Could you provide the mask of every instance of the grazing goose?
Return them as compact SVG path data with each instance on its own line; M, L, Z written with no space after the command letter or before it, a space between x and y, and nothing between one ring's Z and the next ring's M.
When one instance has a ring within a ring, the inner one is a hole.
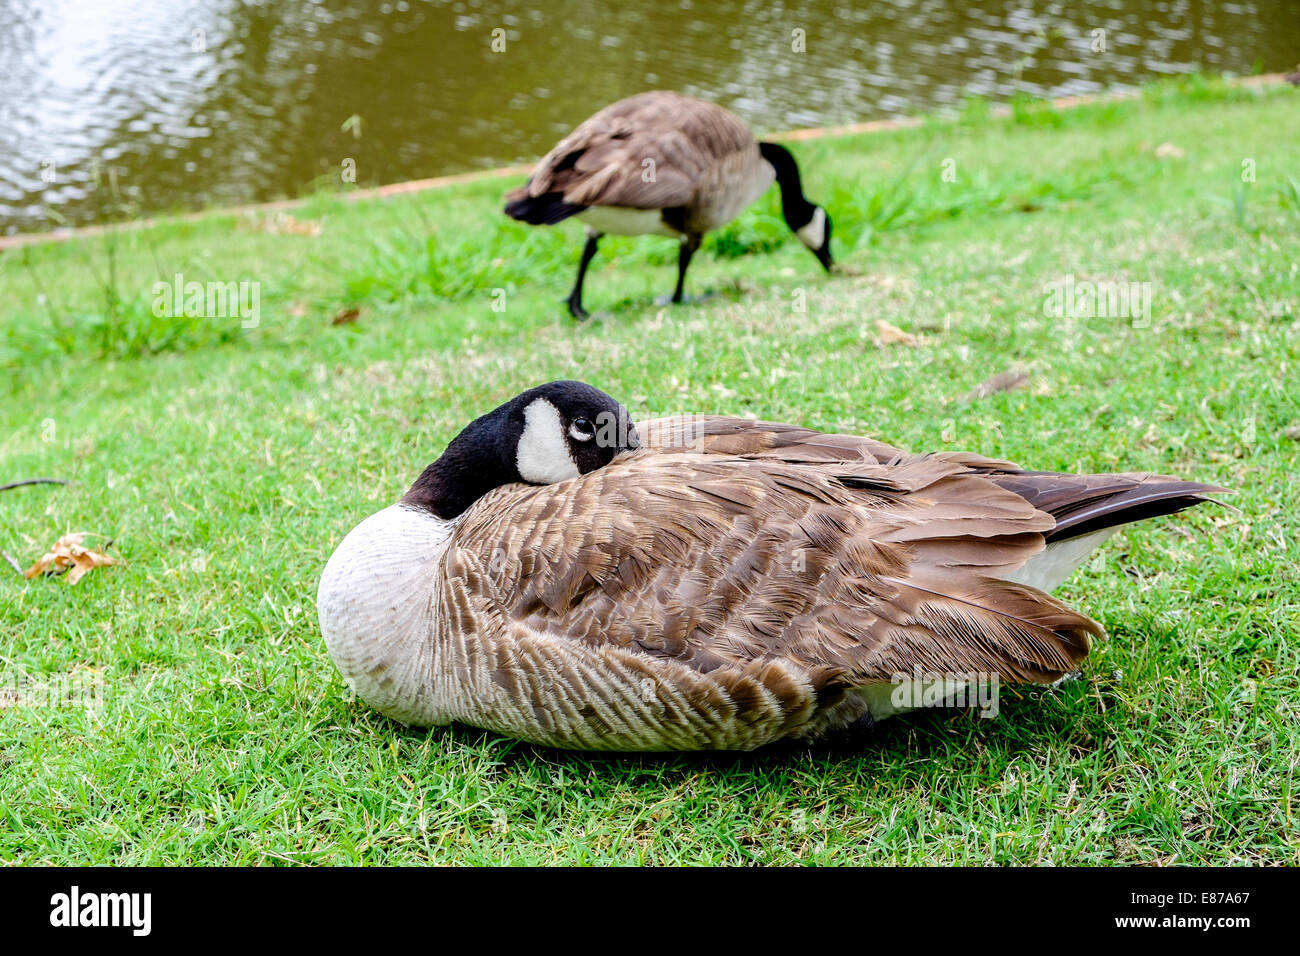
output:
M1214 486L1143 474L1076 475L1036 472L964 452L912 455L873 440L728 417L671 418L630 425L622 405L582 382L554 382L525 392L467 426L397 503L365 519L344 538L325 567L317 595L320 624L330 655L353 690L373 708L403 723L427 726L459 721L537 743L571 749L636 751L749 749L784 738L804 739L911 708L895 696L900 678L962 680L990 674L1002 682L1050 683L1080 662L1101 627L1048 595L1117 526L1195 506Z
M721 107L667 90L638 94L605 107L576 128L539 162L525 185L507 194L506 214L529 224L551 225L575 216L587 225L587 238L574 287L567 301L570 313L579 320L589 317L581 304L584 277L602 235L661 235L680 239L677 285L668 302L682 303L686 270L705 233L728 223L760 196L775 179L781 189L784 220L829 272L831 221L823 209L804 198L797 164L788 149L773 143L758 143L744 121Z

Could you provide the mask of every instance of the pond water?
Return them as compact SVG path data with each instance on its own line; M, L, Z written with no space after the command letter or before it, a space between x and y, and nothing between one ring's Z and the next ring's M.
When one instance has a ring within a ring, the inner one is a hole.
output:
M725 104L763 131L838 123L931 111L975 94L1003 99L1018 91L1045 96L1090 92L1192 70L1247 72L1292 69L1300 57L1300 4L1290 0L1220 3L1197 0L991 3L923 0L863 3L838 0L554 0L512 3L489 0L325 0L291 3L226 0L0 0L0 233L35 231L118 216L296 196L353 170L359 184L378 184L534 160L581 119L610 101L648 88L673 88Z

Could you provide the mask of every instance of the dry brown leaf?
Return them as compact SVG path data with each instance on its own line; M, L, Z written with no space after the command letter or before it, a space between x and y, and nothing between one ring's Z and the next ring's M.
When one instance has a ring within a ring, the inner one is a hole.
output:
M902 344L913 347L921 344L922 340L919 336L911 334L883 319L876 319L875 324L877 332L883 344Z
M997 374L985 380L965 395L962 401L967 402L974 401L988 397L999 392L1008 391L1022 387L1029 381L1029 374L1025 370L1013 368Z
M48 552L36 561L24 574L28 580L42 574L68 572L67 579L69 585L75 584L93 568L111 565L117 563L113 558L105 554L84 547L83 542L87 535L86 531L64 534L51 548Z
M333 316L331 320L331 324L336 326L351 323L356 321L361 313L359 307L348 307L342 309Z

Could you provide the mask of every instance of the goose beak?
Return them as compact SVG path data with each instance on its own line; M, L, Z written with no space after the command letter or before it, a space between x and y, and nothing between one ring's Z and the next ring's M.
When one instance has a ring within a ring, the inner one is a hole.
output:
M830 249L830 245L828 240L820 249L814 250L814 254L827 272L831 272L834 264Z

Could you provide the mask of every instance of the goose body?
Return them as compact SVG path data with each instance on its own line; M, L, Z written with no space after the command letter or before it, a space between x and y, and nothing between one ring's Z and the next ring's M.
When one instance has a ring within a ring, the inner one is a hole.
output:
M898 687L939 684L947 696L978 675L1000 682L1051 683L1076 666L1101 631L1099 625L1048 595L1116 526L1201 503L1212 486L1146 474L1076 475L1034 472L967 453L910 454L869 439L725 417L663 419L630 425L620 405L581 383L553 383L525 393L468 427L398 502L365 520L342 540L323 572L317 602L327 650L350 685L366 703L398 721L423 726L459 721L552 747L598 750L746 750L785 738L809 739L855 722L877 720L910 708ZM519 480L524 473L556 479L543 485ZM602 440L594 422L617 422Z
M652 91L623 99L597 112L556 145L536 166L525 185L507 194L506 214L530 224L552 225L574 216L587 226L588 237L568 306L575 318L586 318L581 299L586 270L602 235L658 235L676 238L681 241L678 281L670 302L683 302L685 273L703 235L730 222L777 181L782 189L783 213L792 230L829 270L831 223L824 210L805 199L796 162L788 150L774 143L758 143L744 121L722 107L669 91Z

